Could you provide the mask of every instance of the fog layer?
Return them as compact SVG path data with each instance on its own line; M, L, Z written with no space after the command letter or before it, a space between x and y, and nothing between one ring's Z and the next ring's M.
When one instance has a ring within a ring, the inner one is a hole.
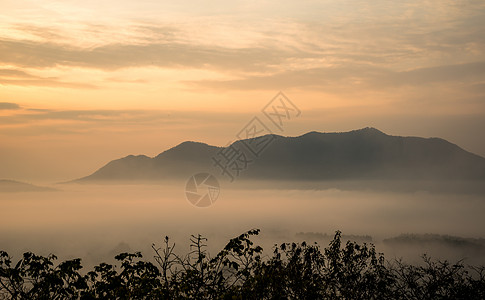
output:
M184 182L173 182L157 185L61 185L62 191L18 193L0 193L1 216L0 223L0 249L5 250L16 257L27 250L45 255L54 252L61 258L81 257L87 265L99 263L123 251L141 250L147 258L152 255L150 248L152 243L161 244L163 237L168 236L177 243L179 252L188 252L187 241L191 234L202 234L209 238L208 244L212 253L222 248L228 239L252 228L259 228L263 231L256 240L269 254L274 243L293 241L300 241L305 237L298 233L326 233L331 236L337 229L348 235L370 235L380 250L389 258L404 256L413 259L422 252L445 258L467 258L469 262L480 261L483 252L461 248L443 250L440 245L429 247L419 242L407 250L397 244L381 243L384 239L394 237L403 233L424 234L429 233L474 238L485 238L485 221L483 217L485 206L483 195L465 194L446 194L419 192L395 193L388 192L362 191L286 189L244 188L234 184L222 185L218 200L209 208L197 208L185 199Z

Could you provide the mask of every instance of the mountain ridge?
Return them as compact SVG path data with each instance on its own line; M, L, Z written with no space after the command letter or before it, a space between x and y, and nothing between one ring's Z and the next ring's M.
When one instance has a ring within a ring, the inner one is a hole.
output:
M22 182L14 180L6 179L0 179L0 193L7 193L30 192L38 192L57 191L56 189L48 187L34 185L29 183Z
M436 179L485 180L485 158L467 151L452 143L440 138L432 138L393 136L371 127L351 131L326 133L313 131L294 137L288 137L272 134L253 138L238 140L226 147L212 146L202 142L188 141L179 144L153 157L142 155L130 155L110 162L90 175L76 180L75 182L130 180L153 180L173 178L187 178L197 172L221 173L222 169L217 169L214 158L223 158L223 152L237 149L239 157L246 157L245 167L237 176L242 179L299 180L396 179ZM262 144L266 140L272 141L262 152L251 151L251 147Z

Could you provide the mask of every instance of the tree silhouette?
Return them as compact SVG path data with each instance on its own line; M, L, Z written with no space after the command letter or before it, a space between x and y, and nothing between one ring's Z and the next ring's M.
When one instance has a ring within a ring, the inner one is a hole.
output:
M374 246L349 241L343 246L340 231L336 233L329 246L322 250L318 244L296 243L284 243L273 247L272 257L263 256L263 249L252 242L251 237L259 234L259 229L253 229L230 240L224 248L212 258L206 250L207 239L199 235L191 237L191 249L186 255L180 255L175 252L175 246L166 236L161 247L153 246L155 263L144 261L141 252L123 253L116 256L117 265L102 263L85 274L81 273L81 259L68 260L55 265L56 255L44 257L28 252L15 264L6 252L0 250L0 299L485 299L485 267L466 266L459 262L452 264L446 261L436 261L424 256L422 265L410 265L400 261L387 262L382 253L377 253Z

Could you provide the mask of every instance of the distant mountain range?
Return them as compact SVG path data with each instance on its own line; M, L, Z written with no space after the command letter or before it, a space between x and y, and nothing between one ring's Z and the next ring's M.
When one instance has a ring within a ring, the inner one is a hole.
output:
M142 155L135 156L131 155L110 162L92 174L74 181L79 183L125 181L140 181L176 178L187 178L198 172L209 172L224 178L223 167L216 166L216 160L221 165L231 160L233 164L225 164L227 175L231 173L236 179L299 181L359 180L389 179L398 180L485 180L485 158L466 151L454 144L439 138L402 137L388 135L374 128L365 128L348 132L330 133L310 132L297 137L285 137L277 135L268 135L251 139L239 140L226 147L217 147L198 142L184 142L152 158ZM239 174L235 171L239 167Z
M27 183L12 180L0 179L0 193L24 192L30 192L51 191L56 191L56 189L45 187L38 186Z

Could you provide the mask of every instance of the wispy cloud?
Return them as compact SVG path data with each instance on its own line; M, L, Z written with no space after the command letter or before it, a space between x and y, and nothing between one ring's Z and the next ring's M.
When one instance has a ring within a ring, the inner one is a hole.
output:
M127 68L157 67L162 69L215 70L227 78L215 81L211 78L195 82L187 81L190 85L215 89L279 89L289 87L323 89L340 85L343 80L350 82L381 83L382 87L416 83L445 81L456 77L453 73L458 68L468 75L475 62L485 61L485 5L477 1L464 1L463 6L451 1L423 3L416 1L386 5L382 3L354 0L346 3L335 3L331 1L308 1L306 9L291 1L274 8L272 1L262 4L256 22L244 14L257 7L250 4L221 4L227 14L205 15L205 7L193 7L193 11L200 11L200 15L183 21L169 22L141 22L130 19L117 24L113 22L97 23L83 22L67 24L66 28L54 24L46 25L16 22L7 27L11 33L0 38L0 63L13 70L60 68L82 68L105 72L121 71ZM3 84L89 87L89 83L75 84L61 78L26 78L26 74L18 74L17 80L2 79ZM110 74L102 78L119 78ZM62 9L74 8L67 4ZM138 82L147 82L143 77Z
M16 22L5 27L13 33L0 38L0 65L7 67L0 74L0 83L5 85L44 86L82 88L91 88L108 83L138 83L150 85L151 78L136 75L126 79L119 74L129 68L172 70L208 70L218 75L193 79L182 76L175 79L196 89L225 90L277 90L291 88L338 92L350 87L357 89L382 89L410 85L417 87L429 84L454 82L472 86L482 83L484 79L485 43L485 3L469 0L460 5L453 1L423 3L416 1L390 4L354 0L343 3L328 1L309 1L305 9L296 2L288 2L275 9L272 1L262 4L256 21L244 14L254 9L255 5L223 4L225 14L206 14L205 7L192 7L195 14L185 21L160 22L138 21L132 18L118 24L114 22L94 23L87 21L71 22L64 28L53 23L49 25ZM90 76L81 77L77 83L61 77L69 74L69 68L96 73L95 80ZM62 69L60 77L43 76L46 69ZM184 86L176 84L171 87L179 92ZM74 8L67 4L62 9Z
M160 129L193 127L199 129L207 126L212 128L218 124L229 124L237 121L242 125L249 118L247 114L234 112L230 113L218 112L183 111L145 110L140 109L110 110L106 109L90 110L61 110L37 108L23 108L13 103L0 103L0 109L11 106L17 108L14 114L0 116L0 134L15 135L50 135L55 133L70 134L87 133L91 132L119 130L128 132L145 128L151 130ZM209 124L207 120L213 120Z
M234 80L210 80L188 81L186 83L200 88L248 90L254 89L261 90L274 90L280 88L302 88L328 91L342 89L361 89L378 88L382 89L410 85L415 87L435 83L466 83L472 86L485 80L485 61L465 64L447 65L425 68L418 68L406 71L397 71L387 68L364 65L351 65L321 68L313 68L301 70L294 70L268 75L256 75Z
M88 83L72 82L64 81L59 78L55 77L45 77L33 75L27 72L17 69L0 69L0 84L6 85L29 86L42 86L53 87L76 88L84 88L93 89L97 87L92 84Z
M0 102L0 110L16 110L20 109L20 106L18 104L9 102Z
M292 54L282 50L259 48L232 49L215 46L202 46L176 43L168 44L161 43L143 44L113 44L91 48L82 48L47 42L0 40L0 56L3 63L25 68L43 68L63 66L80 67L108 70L114 70L123 68L151 66L171 68L211 68L229 70L264 71L268 66L282 63L287 58L292 56Z

